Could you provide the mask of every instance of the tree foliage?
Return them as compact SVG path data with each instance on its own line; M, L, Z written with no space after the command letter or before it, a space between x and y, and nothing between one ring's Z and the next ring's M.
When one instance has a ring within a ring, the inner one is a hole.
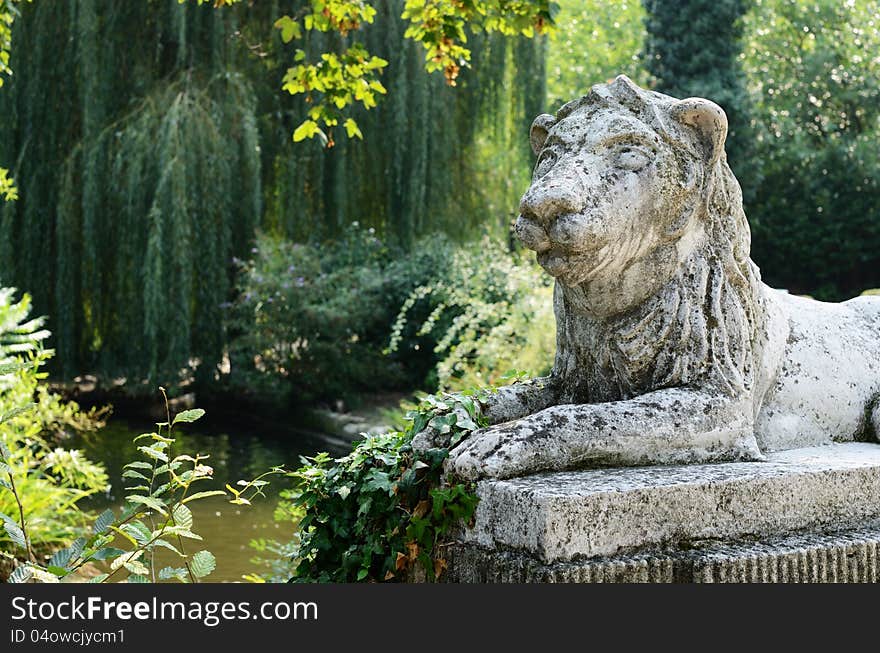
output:
M333 129L342 121L348 137L364 138L355 118L344 116L348 107L358 103L367 109L377 106L377 97L387 92L378 76L389 63L386 59L373 55L358 41L351 42L347 37L373 22L377 15L376 3L360 0L309 0L297 4L296 13L281 15L274 23L285 43L302 39L304 34L313 31L339 34L330 51L320 52L317 59L310 60L307 49L297 48L294 55L295 65L288 68L284 76L283 89L292 95L305 94L308 105L307 117L294 129L293 140L298 142L318 136L327 147L334 147ZM544 34L551 30L560 5L549 0L526 1L516 0L404 0L402 11L387 17L392 21L398 16L408 22L404 37L422 44L425 50L425 67L428 72L442 70L447 84L454 86L462 68L469 66L472 51L467 45L467 28L474 33L499 33L507 36ZM214 0L215 8L237 4L240 0ZM211 0L197 0L199 6Z
M37 2L23 11L12 47L18 73L1 100L16 126L3 135L3 151L19 160L17 176L23 201L5 207L0 228L0 255L5 262L3 274L34 291L38 307L56 316L61 368L68 374L87 369L123 376L177 379L177 371L199 358L209 365L220 358L219 306L228 296L232 255L243 255L261 213L261 183L254 93L241 75L230 71L237 54L224 37L233 29L234 16L187 7L80 0L62 5Z
M375 2L377 26L362 25L357 34L365 49L389 62L383 76L390 97L376 108L349 107L356 128L376 135L363 141L343 139L329 152L314 141L291 145L290 138L309 106L305 96L278 93L291 52L272 23L311 4L293 0L254 4L238 3L221 11L194 3L120 3L107 0L72 0L66 3L24 5L14 34L12 55L17 74L0 95L0 109L12 119L0 138L0 160L12 160L22 200L0 212L0 276L32 291L38 310L58 317L58 347L65 376L88 371L118 377L177 380L179 371L197 364L207 380L221 357L224 335L220 306L231 298L232 259L247 256L255 227L315 244L345 235L354 220L406 251L421 233L444 230L463 237L485 229L506 229L530 160L522 135L543 107L543 44L540 40L480 34L470 40L474 70L461 73L457 90L425 72L422 46L405 37L404 0ZM311 59L330 52L343 36L314 29L303 34L300 46Z
M783 0L759 0L746 22L746 45L743 59L752 98L756 151L741 181L760 190L747 208L754 234L753 253L769 283L800 293L810 293L824 299L843 299L880 285L880 159L880 58L880 5L875 0L839 2L820 0L806 3Z
M611 3L600 0L560 0L560 11L556 18L557 28L551 33L547 67L548 89L548 109L554 110L570 100L587 93L591 85L609 80L622 73L641 83L647 82L648 76L639 58L645 39L645 9L638 0L627 0Z
M321 52L318 58L310 58L306 49L297 48L294 55L295 65L286 70L283 88L292 95L304 94L308 105L307 117L294 131L294 142L318 136L329 146L334 146L333 129L343 120L347 136L362 138L362 133L353 117L346 117L345 110L357 102L367 109L377 106L377 98L387 92L379 77L389 60L372 54L357 38L362 27L373 23L377 15L376 6L363 0L311 0L295 14L281 16L275 23L285 42L302 39L304 33L313 31L338 33L335 51ZM528 37L547 32L552 26L559 6L547 0L524 2L517 0L405 0L401 11L384 19L392 22L398 15L408 23L403 37L420 43L425 51L425 67L428 72L442 70L447 84L455 86L462 68L469 65L472 53L467 44L466 27L475 33L498 33L509 36L522 35Z
M0 0L0 88L4 82L4 75L11 75L12 71L9 65L10 52L12 36L12 26L18 11L14 4L17 0ZM6 202L18 199L17 190L7 168L0 167L0 194Z
M656 90L680 98L696 96L710 98L722 107L728 115L729 127L727 146L728 159L734 172L739 172L749 157L751 138L749 131L749 109L744 76L739 55L742 49L743 17L751 8L752 0L693 0L683 3L672 0L643 0L646 11L646 38L643 55L646 69L651 73Z

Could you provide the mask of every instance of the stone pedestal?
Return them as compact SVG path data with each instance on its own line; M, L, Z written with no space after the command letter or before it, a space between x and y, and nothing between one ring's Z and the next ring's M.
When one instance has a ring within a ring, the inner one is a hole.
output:
M479 504L474 523L448 551L448 581L466 582L874 582L880 574L880 444L850 443L785 451L769 456L767 462L612 469L543 474L504 481L483 481L478 486Z

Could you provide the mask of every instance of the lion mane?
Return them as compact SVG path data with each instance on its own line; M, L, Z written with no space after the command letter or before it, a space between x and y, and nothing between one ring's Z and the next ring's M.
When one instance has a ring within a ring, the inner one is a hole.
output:
M557 354L554 372L566 403L590 403L628 399L660 388L692 386L713 389L730 396L741 396L753 390L762 349L767 308L758 268L750 259L750 231L743 208L740 186L722 153L715 162L706 161L698 131L673 119L676 98L641 89L623 77L609 84L594 86L589 94L560 108L556 121L578 114L586 121L594 111L609 108L632 114L652 129L679 159L688 158L696 163L698 176L692 210L669 238L680 238L701 221L706 237L659 292L637 306L624 307L621 313L605 321L591 318L575 307L583 305L586 288L556 286L555 300L557 316Z

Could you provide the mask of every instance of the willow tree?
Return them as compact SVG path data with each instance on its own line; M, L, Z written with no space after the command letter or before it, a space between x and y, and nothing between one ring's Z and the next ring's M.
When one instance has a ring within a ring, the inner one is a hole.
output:
M2 270L3 279L32 291L41 311L53 317L63 372L93 371L126 376L175 379L177 371L198 359L213 364L221 356L220 304L228 298L232 256L243 255L261 212L261 188L255 92L235 67L240 54L227 37L236 30L236 15L168 2L114 2L106 0L76 0L64 3L37 2L25 7L14 32L12 55L16 75L0 99L16 127L3 136L3 155L18 162L15 172L22 200L5 206L0 229L0 260L13 262Z
M0 161L12 161L21 201L0 207L0 280L31 291L38 311L52 316L63 376L86 372L174 382L181 370L195 366L209 377L222 355L224 336L220 306L230 299L235 257L247 257L256 226L315 245L341 234L354 220L373 227L405 249L424 233L440 229L460 236L507 223L531 162L525 146L529 121L544 109L544 42L484 33L470 39L473 69L462 70L453 89L442 74L427 75L422 43L405 38L404 0L376 0L377 22L359 29L357 38L388 63L381 75L389 96L375 108L353 107L351 115L364 133L364 140L340 138L329 151L317 141L291 142L291 136L310 108L307 96L279 92L292 52L273 25L280 15L296 15L310 0L240 3L220 9L177 0L72 0L26 4L13 32L12 61L16 74L0 95L0 108L10 119L10 129L0 135ZM303 34L300 45L311 58L343 46L355 36L312 29Z

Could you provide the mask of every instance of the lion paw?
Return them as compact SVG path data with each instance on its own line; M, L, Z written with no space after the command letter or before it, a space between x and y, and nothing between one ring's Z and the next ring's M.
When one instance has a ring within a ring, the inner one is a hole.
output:
M527 441L517 438L516 430L503 427L491 427L475 433L452 451L445 467L447 472L462 480L473 481L489 478L501 479L524 475L541 467L544 462L540 449L532 449Z

